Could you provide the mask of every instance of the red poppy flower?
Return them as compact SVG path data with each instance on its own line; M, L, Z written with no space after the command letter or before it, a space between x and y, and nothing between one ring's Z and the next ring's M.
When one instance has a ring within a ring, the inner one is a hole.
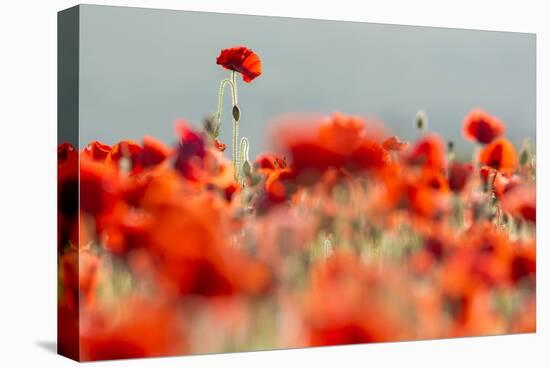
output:
M176 150L176 156L175 167L182 175L191 180L199 180L204 165L203 161L206 155L206 144L203 135L196 131L186 122L178 122L176 125L176 130L180 138L178 146Z
M390 163L390 157L387 151L376 141L368 139L363 139L356 151L350 156L349 160L352 168L357 168L365 170L381 169Z
M143 139L143 147L138 154L138 158L139 164L145 168L154 166L164 161L171 153L171 149L166 146L160 141L156 139L146 135Z
M115 167L118 168L119 167L119 163L122 158L129 160L132 170L138 166L138 158L141 152L142 148L140 145L133 141L129 140L125 140L119 142L113 146L111 151L106 159L109 162L115 163Z
M518 184L508 190L502 195L501 200L503 209L509 213L517 217L531 222L536 224L536 190L534 185L526 184Z
M440 136L435 134L428 134L416 143L413 147L408 160L413 164L418 164L440 170L444 170L447 164L444 143Z
M90 158L97 161L104 161L111 152L112 148L108 145L102 143L98 141L93 141L86 146L83 151L83 154L87 155Z
M274 154L265 153L258 156L254 162L258 165L259 169L268 170L273 170L278 169L287 168L287 165L285 159L279 156Z
M81 159L80 164L80 207L85 212L96 216L101 214L110 212L118 199L119 189L119 185L116 174L110 166L106 166L100 163L87 159Z
M265 185L266 192L269 198L274 202L282 202L289 199L290 195L294 190L294 181L295 175L293 171L287 168L288 169L277 169L270 173L266 180Z
M403 314L396 312L396 304L388 300L400 293L400 302L404 302L406 298L401 289L395 290L393 277L388 274L383 291L377 288L382 288L379 275L373 268L366 266L359 261L356 256L342 252L337 252L325 261L320 262L311 269L310 276L310 289L306 291L305 314L305 321L309 345L316 346L393 341L406 339L411 336L411 330Z
M304 123L298 126L296 124L285 126L280 137L282 148L288 154L299 181L305 184L316 182L320 175L331 169L340 169L351 172L363 171L379 169L390 163L389 154L366 129L367 125L365 120L359 117L346 115L339 113L335 113L330 116L310 121L304 119ZM304 125L310 125L305 130Z
M462 191L470 176L473 170L473 167L471 163L467 163L453 162L450 166L449 172L448 176L449 186L452 191L456 193Z
M516 150L511 142L504 138L499 138L489 144L480 152L479 159L480 163L495 169L503 173L509 174L514 172L518 165L518 159Z
M477 141L482 144L487 144L503 134L505 130L505 125L497 118L479 109L477 109L470 112L464 119L463 131L464 135L468 140Z
M223 49L215 62L226 69L235 71L241 73L245 82L250 83L252 80L261 75L262 69L261 61L258 55L248 48L243 46L233 47L234 48Z
M131 358L156 357L183 353L187 350L186 338L180 327L182 321L175 308L157 301L150 301L135 297L120 301L116 308L106 312L99 310L94 312L86 317L81 317L80 327L81 331L81 344L80 348L82 361L88 361Z

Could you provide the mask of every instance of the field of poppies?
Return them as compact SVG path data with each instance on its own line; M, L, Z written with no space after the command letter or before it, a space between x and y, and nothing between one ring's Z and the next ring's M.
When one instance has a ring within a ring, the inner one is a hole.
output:
M379 122L337 112L330 115L288 115L272 129L272 150L251 159L248 155L249 139L239 137L242 110L238 98L238 75L248 84L262 74L260 57L244 46L222 50L216 62L231 74L219 83L217 111L203 122L202 130L183 120L175 123L176 147L146 135L140 142L122 141L112 146L94 140L80 151L66 142L58 147L58 352L78 360L94 360L224 352L534 332L536 327L535 306L536 266L535 233L536 211L536 167L533 147L527 143L519 147L506 140L506 124L480 108L466 113L462 123L464 139L471 140L473 155L468 161L457 159L453 142L429 131L426 115L420 112L414 120L419 132L415 141L402 141ZM223 117L232 119L233 141L225 143L219 140ZM223 93L230 90L232 107L222 114Z

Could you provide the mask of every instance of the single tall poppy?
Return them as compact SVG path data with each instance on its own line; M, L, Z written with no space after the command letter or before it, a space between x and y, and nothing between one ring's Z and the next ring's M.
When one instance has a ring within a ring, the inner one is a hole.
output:
M252 80L261 75L262 71L262 66L261 61L258 55L248 48L243 46L238 46L230 48L223 49L217 58L216 63L226 69L238 72L242 74L244 82L250 83Z

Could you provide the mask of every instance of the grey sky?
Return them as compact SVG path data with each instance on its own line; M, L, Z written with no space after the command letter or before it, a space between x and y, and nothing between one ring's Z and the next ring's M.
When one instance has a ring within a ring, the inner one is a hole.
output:
M80 145L96 139L111 144L123 139L139 139L144 135L153 135L169 143L174 141L173 124L176 119L184 118L198 125L203 117L216 110L218 82L230 73L215 64L215 60L221 49L237 45L246 45L259 54L263 63L263 75L247 85L239 79L239 100L243 115L240 132L252 140L251 152L253 156L266 148L265 130L270 120L282 114L293 112L341 112L379 117L393 131L406 140L416 136L411 120L419 108L425 110L429 116L430 128L457 142L457 150L464 152L472 147L461 138L461 125L464 115L474 107L481 107L503 119L507 125L507 134L518 146L525 137L535 138L536 99L535 34L528 34L372 24L352 22L329 21L84 5L80 14ZM230 117L226 113L221 137L229 145L231 133ZM224 112L230 112L228 96Z

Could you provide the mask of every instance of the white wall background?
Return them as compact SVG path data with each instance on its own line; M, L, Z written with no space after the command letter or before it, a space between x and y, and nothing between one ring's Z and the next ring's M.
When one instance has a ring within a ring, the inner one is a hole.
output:
M59 0L39 1L22 0L0 3L0 14L0 175L0 366L66 366L74 363L52 353L56 335L56 271L55 230L56 130L56 12L77 3ZM550 114L550 28L544 1L462 0L445 1L433 0L389 0L372 4L365 1L341 0L328 2L285 0L244 0L176 1L151 0L147 1L95 1L100 4L134 6L329 19L366 21L371 22L529 32L537 32L537 90L538 210L538 333L525 335L321 348L298 350L217 355L111 362L105 365L166 366L227 366L313 365L428 366L539 366L548 365L548 347L550 341L549 288L549 252L546 241L550 238L548 222L549 215L548 195L544 188L549 186L548 160L549 149L544 140L548 138Z

